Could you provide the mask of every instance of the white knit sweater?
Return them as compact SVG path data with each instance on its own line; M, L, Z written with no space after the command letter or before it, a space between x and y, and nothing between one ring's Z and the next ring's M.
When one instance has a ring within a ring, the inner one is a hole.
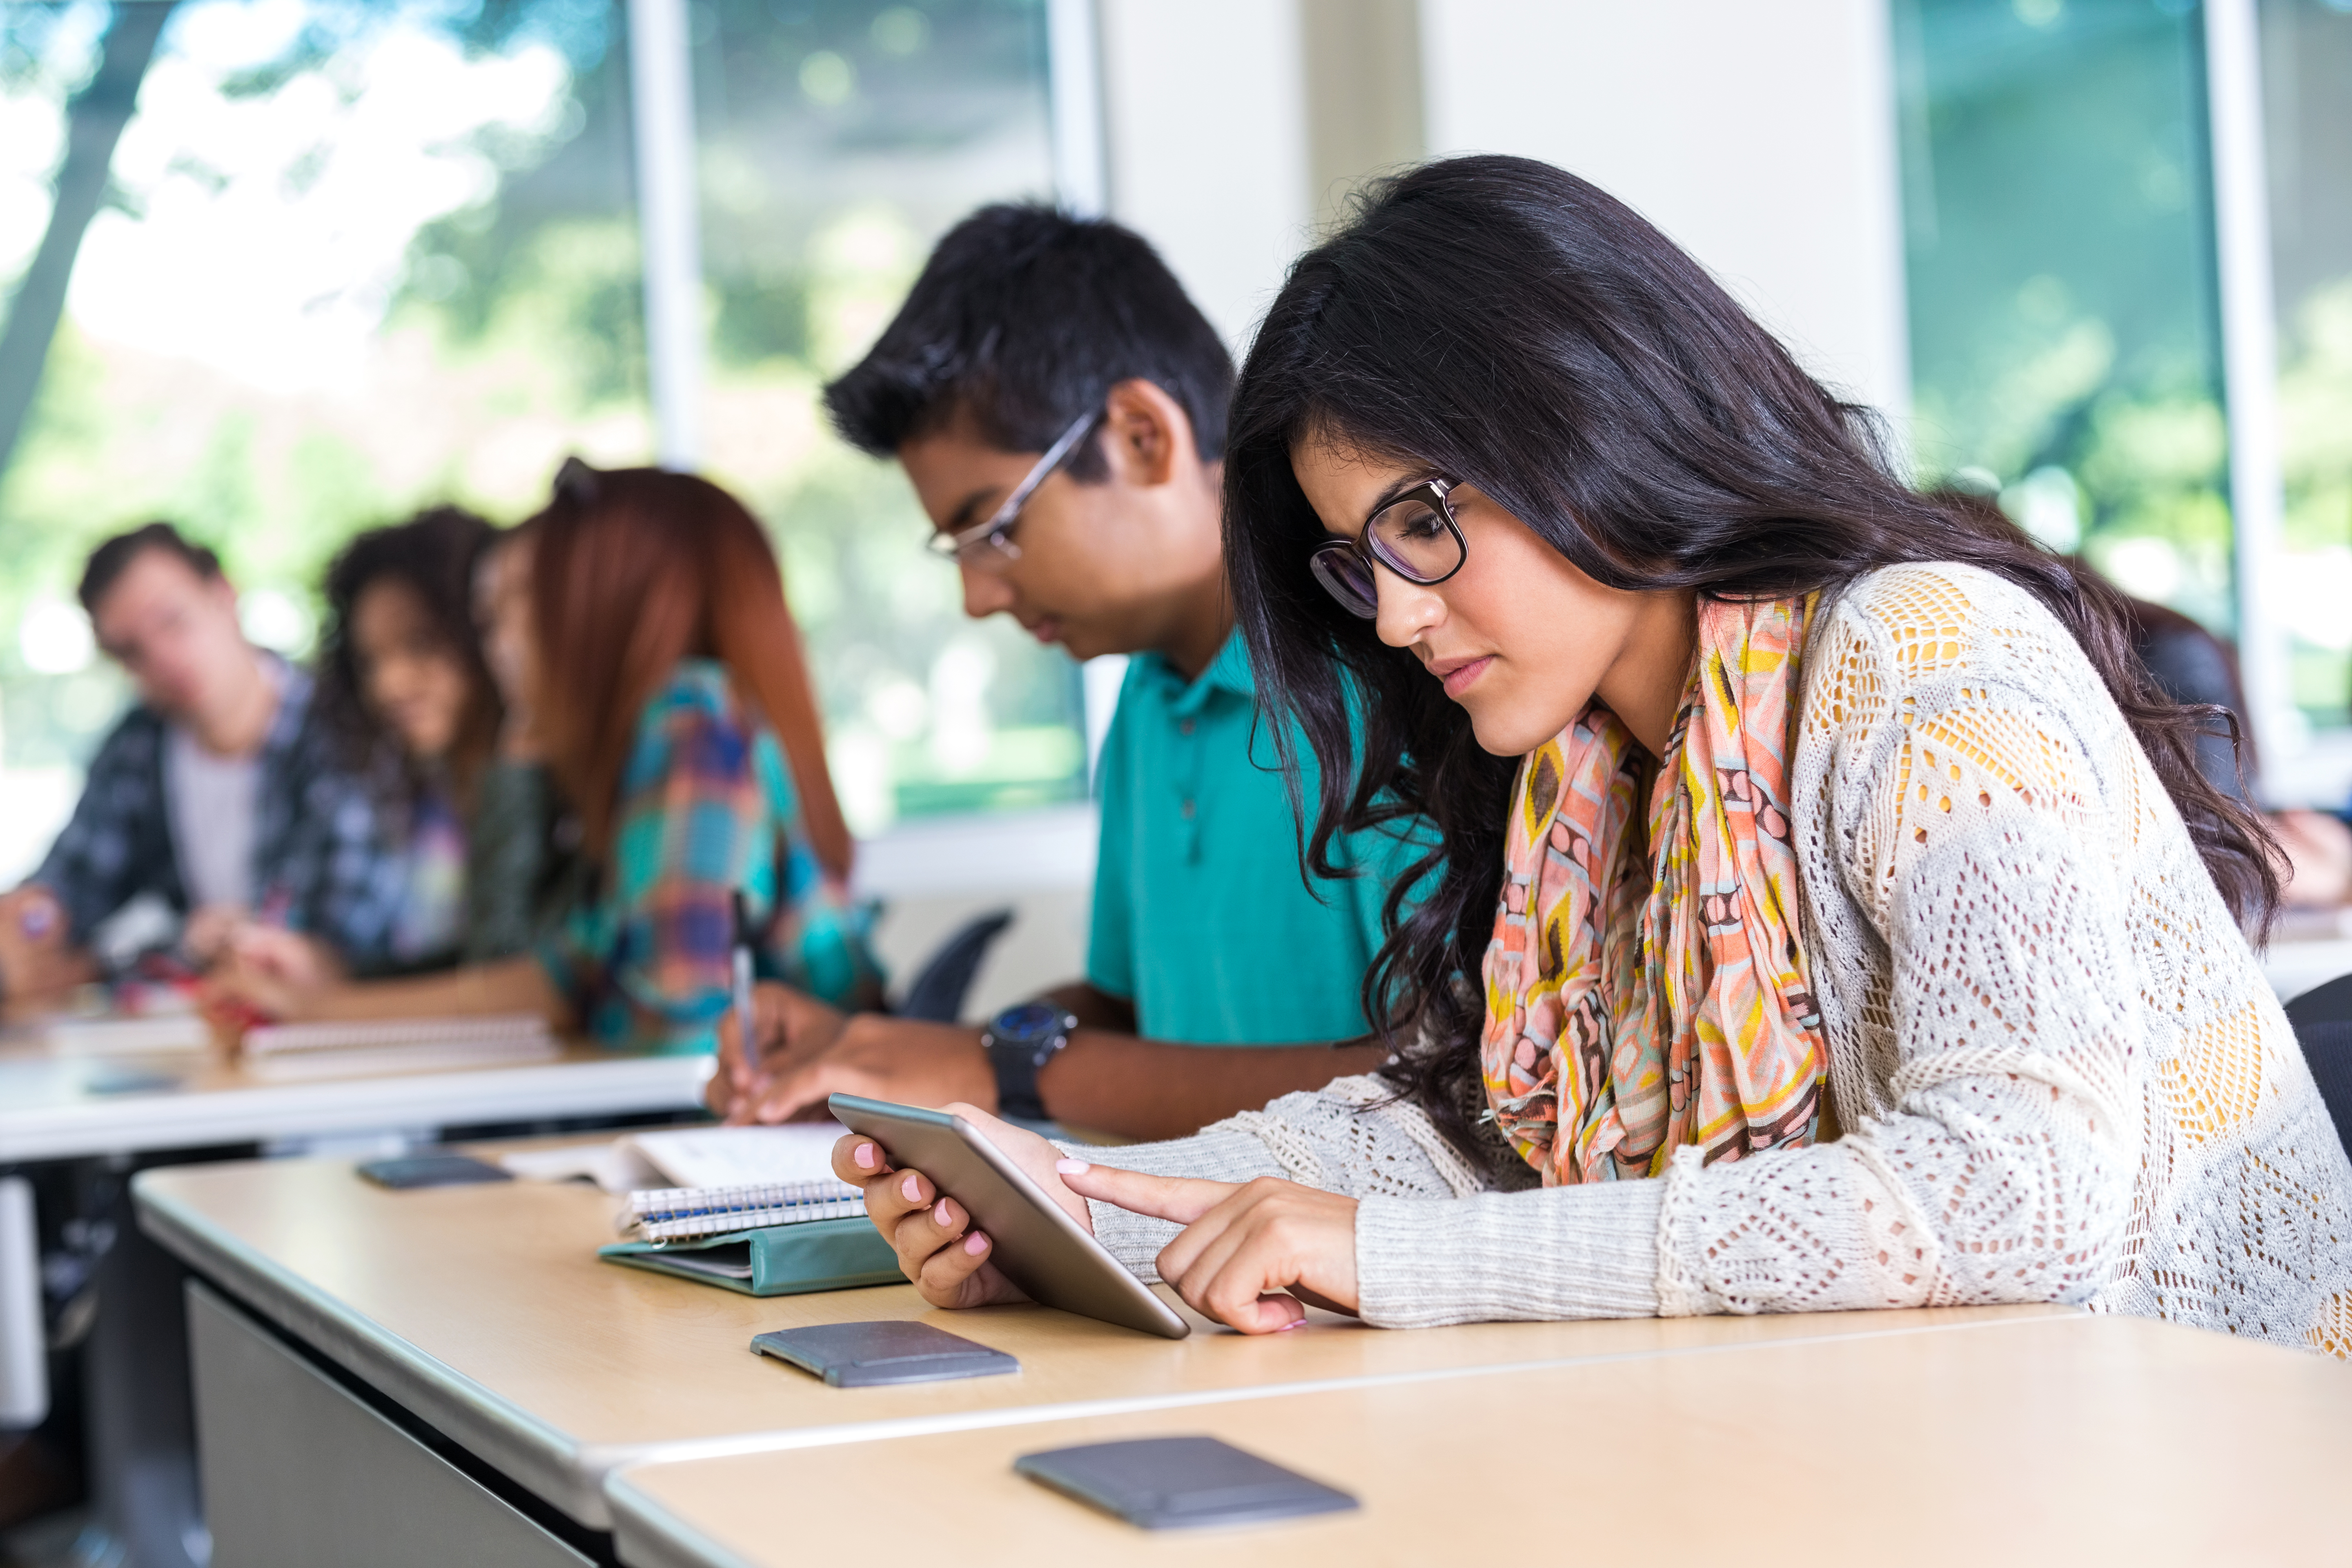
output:
M2174 1320L2346 1354L2352 1352L2352 1171L2286 1022L2158 780L2076 642L2032 595L1977 568L1932 564L1883 569L1850 584L1819 617L1809 644L1791 803L1805 900L1803 938L1830 1043L1829 1087L1843 1138L1704 1168L1687 1149L1664 1178L1516 1193L1490 1192L1421 1113L1368 1078L1289 1096L1182 1141L1099 1151L1107 1164L1238 1181L1276 1175L1356 1196L1360 1309L1374 1324L2060 1301ZM1174 1227L1095 1204L1097 1234L1145 1278Z

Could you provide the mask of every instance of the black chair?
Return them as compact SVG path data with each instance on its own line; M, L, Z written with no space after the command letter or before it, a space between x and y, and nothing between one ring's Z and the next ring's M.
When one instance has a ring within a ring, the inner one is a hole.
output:
M911 981L895 1013L903 1017L952 1023L960 1020L963 1003L978 969L996 940L1014 920L1014 911L1008 908L990 911L973 919L945 941Z
M2347 974L2303 994L2286 1005L2285 1010L2339 1136L2348 1150L2352 1150L2352 974Z

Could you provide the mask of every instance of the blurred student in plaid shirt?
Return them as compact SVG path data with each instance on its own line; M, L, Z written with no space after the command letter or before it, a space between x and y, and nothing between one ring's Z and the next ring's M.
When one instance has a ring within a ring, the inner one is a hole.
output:
M360 972L384 962L400 888L398 853L384 843L367 791L339 762L318 718L310 675L248 642L238 622L237 597L214 552L160 521L106 540L89 557L79 591L100 646L132 679L139 699L92 757L77 810L32 878L0 900L0 984L10 1001L41 1001L104 974L103 949L117 965L161 945L193 967L210 963L238 923L257 918L309 933ZM166 917L142 933L129 909L149 902Z
M354 984L321 975L291 958L268 931L244 932L214 984L215 994L284 1018L385 1017L538 1011L555 1026L612 1044L688 1051L710 1049L730 997L735 893L745 895L759 971L850 1004L872 1004L880 978L866 944L867 915L846 900L851 844L826 770L815 702L772 551L754 518L730 494L698 478L651 469L602 471L566 463L550 505L528 524L531 570L521 672L551 773L578 815L591 878L555 931L531 953L428 976Z

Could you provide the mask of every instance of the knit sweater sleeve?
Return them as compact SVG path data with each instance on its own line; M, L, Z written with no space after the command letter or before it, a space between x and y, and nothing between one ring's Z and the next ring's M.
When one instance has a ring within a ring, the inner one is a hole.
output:
M1147 1173L1242 1183L1264 1177L1286 1179L1357 1198L1360 1305L1367 1321L1394 1328L1475 1320L1648 1315L1656 1311L1658 1184L1625 1184L1631 1202L1603 1208L1590 1200L1601 1189L1513 1194L1486 1191L1481 1178L1422 1111L1376 1078L1341 1079L1319 1092L1289 1095L1181 1141L1100 1149L1064 1146L1091 1160ZM1127 1267L1147 1280L1157 1280L1155 1258L1180 1227L1093 1201L1090 1205L1096 1235ZM1559 1223L1571 1210L1587 1223Z
M1398 1100L1392 1089L1376 1077L1339 1079L1320 1091L1290 1094L1181 1140L1098 1148L1065 1142L1064 1150L1108 1165L1150 1173L1241 1183L1265 1177L1285 1179L1360 1198L1379 1194L1444 1200L1479 1191L1480 1178L1416 1106ZM1145 1279L1155 1279L1151 1261L1180 1227L1090 1200L1095 1234L1116 1256Z

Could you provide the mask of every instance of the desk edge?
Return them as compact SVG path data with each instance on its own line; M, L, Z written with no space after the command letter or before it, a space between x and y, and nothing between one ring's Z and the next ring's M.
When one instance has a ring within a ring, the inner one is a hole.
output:
M604 1484L606 1504L612 1521L614 1557L627 1568L755 1568L752 1564L710 1537L687 1524L662 1505L636 1490L625 1472L609 1476Z
M586 1448L322 1291L152 1188L152 1172L142 1172L131 1181L138 1221L150 1236L237 1302L432 1426L575 1521L593 1529L610 1529L602 1487L604 1477Z

